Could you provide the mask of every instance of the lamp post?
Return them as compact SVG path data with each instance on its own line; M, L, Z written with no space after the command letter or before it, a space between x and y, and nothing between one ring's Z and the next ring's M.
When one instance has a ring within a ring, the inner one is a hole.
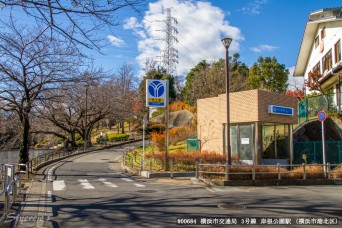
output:
M85 90L85 134L84 147L84 151L86 151L87 147L88 140L88 136L87 131L88 131L87 126L87 106L88 90L89 86L87 83L85 86L84 84Z
M231 155L230 136L230 116L229 97L229 84L230 86L229 79L229 52L228 50L230 45L232 41L232 38L223 38L221 40L226 50L226 58L225 56L226 64L226 100L227 122L226 126L227 130L226 139L227 150L226 155L226 180L230 179L229 178L228 172L229 168L229 165L231 165Z

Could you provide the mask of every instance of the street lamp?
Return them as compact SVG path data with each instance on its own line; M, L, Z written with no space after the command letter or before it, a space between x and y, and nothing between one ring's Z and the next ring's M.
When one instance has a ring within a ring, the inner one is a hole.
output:
M85 90L85 134L84 147L84 151L86 150L88 141L88 139L87 141L88 137L87 130L88 132L87 125L87 107L88 91L89 86L87 83L85 86L84 84Z
M226 63L226 100L227 122L226 126L227 130L227 137L226 143L227 147L226 160L226 180L228 180L228 166L231 165L231 156L230 137L230 116L229 97L229 54L228 50L230 45L232 41L232 38L223 38L221 40L226 50L226 59L225 57Z

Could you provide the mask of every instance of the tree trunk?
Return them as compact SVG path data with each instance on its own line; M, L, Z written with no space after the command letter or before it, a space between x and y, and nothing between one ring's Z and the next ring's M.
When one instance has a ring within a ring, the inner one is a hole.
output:
M122 130L121 128L121 133L124 134L125 133L124 126L124 121L122 121L121 124Z
M71 142L72 148L76 148L76 142L75 135L75 131L74 129L71 133Z
M20 156L19 163L26 164L29 160L29 133L30 127L29 118L25 113L21 121L21 134L20 147L19 158Z

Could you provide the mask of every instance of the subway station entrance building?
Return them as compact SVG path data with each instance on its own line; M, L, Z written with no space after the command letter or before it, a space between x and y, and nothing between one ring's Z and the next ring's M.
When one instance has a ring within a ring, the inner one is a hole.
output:
M297 99L286 95L260 90L249 90L240 92L230 93L230 132L231 152L232 156L248 164L277 164L275 163L288 164L292 159L291 145L292 139L292 126L297 123ZM227 123L226 118L226 93L216 97L197 100L197 127L199 143L202 151L221 153L225 154L227 150L226 139L226 127Z

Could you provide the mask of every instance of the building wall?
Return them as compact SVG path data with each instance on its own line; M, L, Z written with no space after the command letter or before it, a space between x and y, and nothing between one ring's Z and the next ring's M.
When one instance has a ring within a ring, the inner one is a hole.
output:
M258 90L251 90L233 93L230 93L230 124L246 123L259 123L262 124L263 122L274 123L295 124L298 122L297 109L297 101L295 97L291 97L276 93ZM222 153L223 151L223 124L226 123L226 95L222 94L217 97L202 99L197 100L197 107L198 137L201 143L201 147L202 151L210 151ZM290 107L294 108L294 116L288 116L269 114L268 111L268 105L276 105ZM259 135L255 137L260 140L261 136ZM259 124L258 124L258 132L260 129Z
M321 74L323 75L328 72L322 72L323 68L322 62L322 58L332 49L332 67L336 66L336 63L334 62L335 58L334 46L338 41L342 39L342 27L340 19L339 21L335 21L323 23L319 25L315 35L315 37L319 36L319 42L322 42L320 35L323 28L325 28L325 37L323 40L323 46L324 48L322 53L320 45L317 47L314 46L315 38L312 40L312 46L311 51L309 54L308 52L309 58L305 72L304 79L308 81L308 75L310 71L314 68L317 63L320 63ZM328 89L332 87L335 81L337 81L337 77L333 77L333 81L330 80L326 82L327 86L323 85L324 89ZM309 93L311 91L306 91Z
M203 151L218 152L222 152L223 143L222 134L223 126L222 122L219 121L220 115L219 99L216 97L212 98L202 99L197 100L197 125L198 137L200 141L201 150Z

